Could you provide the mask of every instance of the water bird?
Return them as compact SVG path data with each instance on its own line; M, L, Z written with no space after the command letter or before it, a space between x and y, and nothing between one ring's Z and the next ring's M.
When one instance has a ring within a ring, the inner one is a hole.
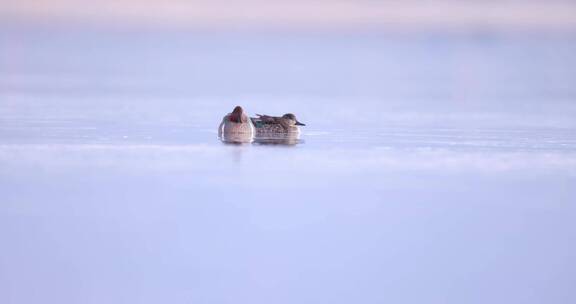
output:
M255 128L256 132L256 136L263 134L267 134L290 133L299 133L300 131L299 126L304 126L306 125L298 121L294 114L288 113L280 117L274 116L255 114L258 116L250 118Z
M220 125L218 129L218 133L219 137L226 141L229 139L234 142L251 142L254 134L254 126L251 119L245 114L243 108L240 106L236 106L231 113L224 116Z

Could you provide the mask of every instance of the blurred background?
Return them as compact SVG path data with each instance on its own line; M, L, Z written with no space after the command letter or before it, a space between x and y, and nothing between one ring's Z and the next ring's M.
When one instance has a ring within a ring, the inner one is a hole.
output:
M253 0L241 1L129 0L0 0L0 302L9 304L38 303L542 303L576 303L575 227L576 197L576 1L566 0L409 0L405 1ZM293 113L307 125L294 145L224 144L218 140L216 127L233 106L242 105L250 115Z
M514 29L551 29L570 30L575 25L574 14L574 1L564 0L541 1L533 0L482 1L476 0L461 1L445 0L429 1L423 0L393 1L349 0L285 1L265 1L259 0L235 1L227 0L205 1L140 1L128 0L99 2L66 0L32 1L4 1L2 8L3 18L30 23L93 24L110 27L161 27L207 29L230 29L248 28L261 30L274 28L295 29L351 29L388 28L409 29L452 28L484 30L491 29L509 30Z
M556 0L464 1L174 1L3 1L0 7L0 84L5 118L18 113L22 115L66 115L71 119L86 114L92 119L139 122L184 121L213 122L235 104L241 104L251 113L266 111L276 114L288 111L298 112L305 121L312 112L316 126L336 120L356 124L379 120L379 124L445 124L457 119L459 123L573 127L575 86L574 31L576 27L576 2ZM69 112L79 107L88 111Z

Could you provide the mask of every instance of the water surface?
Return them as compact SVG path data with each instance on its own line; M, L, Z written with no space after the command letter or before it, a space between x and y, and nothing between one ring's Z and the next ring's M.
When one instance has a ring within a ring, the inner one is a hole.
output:
M565 34L401 34L387 33L339 34L270 34L33 29L8 26L0 31L0 303L386 303L574 303L576 295L572 286L576 278L574 213L576 209L576 36ZM306 126L297 145L225 144L218 140L216 129L222 117L239 103L251 114L295 113Z

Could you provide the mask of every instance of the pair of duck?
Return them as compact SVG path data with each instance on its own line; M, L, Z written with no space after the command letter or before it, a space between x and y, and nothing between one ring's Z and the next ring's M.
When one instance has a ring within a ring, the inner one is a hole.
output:
M236 106L232 112L224 116L218 130L219 137L223 139L230 138L246 138L256 136L256 138L277 137L286 137L297 138L300 132L299 126L306 126L297 120L294 114L288 113L280 117L256 114L258 117L248 117L241 106Z

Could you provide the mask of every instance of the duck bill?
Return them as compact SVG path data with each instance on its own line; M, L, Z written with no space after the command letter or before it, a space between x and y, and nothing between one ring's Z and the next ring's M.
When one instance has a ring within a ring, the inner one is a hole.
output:
M306 126L306 125L298 121L296 121L295 125L300 126Z

